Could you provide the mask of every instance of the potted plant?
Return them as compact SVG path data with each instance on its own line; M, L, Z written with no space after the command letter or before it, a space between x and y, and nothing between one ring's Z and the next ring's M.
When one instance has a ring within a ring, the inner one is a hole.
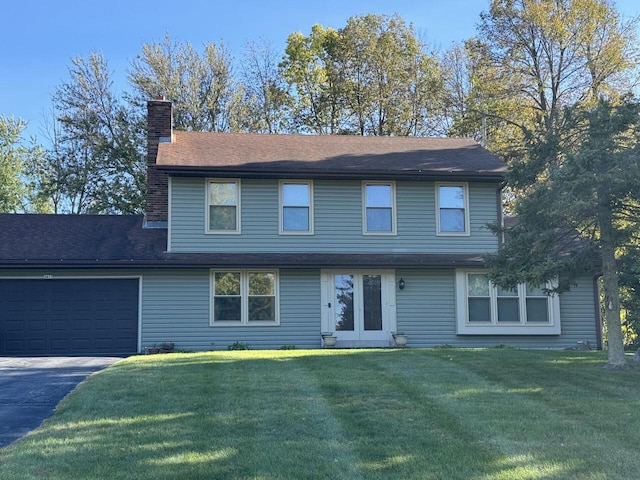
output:
M164 342L159 345L159 353L172 353L175 347L175 343L171 342Z
M334 332L323 332L321 334L324 344L325 348L331 348L335 347L337 339L337 337L332 333Z
M393 332L392 335L394 339L397 348L404 348L406 345L408 341L408 336L403 332Z

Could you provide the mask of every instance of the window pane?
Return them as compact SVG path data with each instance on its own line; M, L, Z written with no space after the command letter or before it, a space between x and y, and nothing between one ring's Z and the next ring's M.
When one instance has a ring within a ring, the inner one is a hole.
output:
M529 296L546 296L545 291L544 293L543 287L534 287L528 284L526 284L526 295Z
M364 315L364 330L369 331L382 331L382 310L381 287L381 275L363 275L363 293Z
M292 231L309 231L309 209L306 207L283 207L283 230Z
M309 207L309 185L305 184L283 184L283 193L282 191L283 199L283 205L288 206L302 206Z
M228 272L226 273L220 272L215 274L215 295L240 295L240 273L236 273Z
M440 208L440 231L445 232L465 232L465 214L463 209L456 209Z
M367 208L366 213L367 231L379 231L392 232L392 213L391 209L381 208Z
M392 207L391 189L391 185L366 185L366 207Z
M487 274L468 274L467 278L468 284L468 296L489 296L489 282Z
M275 274L267 272L249 273L249 295L275 295Z
M517 290L508 290L498 286L497 289L497 295L501 297L510 296L515 297L519 296Z
M210 206L209 230L220 230L233 231L237 230L236 215L236 206Z
M491 321L490 302L489 298L469 298L468 301L469 318L469 322L479 322L490 323Z
M439 186L439 204L440 208L449 208L464 209L464 188L461 186Z
M214 321L241 321L241 297L214 297Z
M546 298L528 298L526 301L526 305L527 323L549 323L548 312L548 302Z
M248 303L248 321L275 321L275 297L255 297L249 296Z
M234 182L226 183L212 182L210 185L210 205L220 205L231 206L236 205L236 198L237 184Z
M334 284L336 301L335 310L335 330L344 331L354 331L354 280L352 275L334 275Z
M497 322L520 322L519 313L519 303L518 298L498 298L497 301L498 317Z

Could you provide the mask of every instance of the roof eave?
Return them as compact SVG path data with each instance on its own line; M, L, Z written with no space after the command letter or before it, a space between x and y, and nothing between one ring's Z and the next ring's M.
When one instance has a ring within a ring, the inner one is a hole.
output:
M392 180L396 179L411 180L443 180L497 182L505 181L506 171L459 171L451 170L447 171L391 170L346 170L335 171L329 170L299 169L293 170L287 169L275 170L238 168L234 167L214 167L158 165L157 169L174 176L189 176L230 178L279 179L283 178L298 179L354 180L377 179Z

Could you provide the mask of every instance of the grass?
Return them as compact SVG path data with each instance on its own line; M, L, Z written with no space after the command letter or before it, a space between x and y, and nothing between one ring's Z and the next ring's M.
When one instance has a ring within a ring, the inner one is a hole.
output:
M430 350L244 351L131 357L91 377L60 405L55 415L34 432L0 452L0 479L324 479L638 479L640 469L637 434L640 429L640 368L615 372L601 368L607 358L600 352L550 352L503 349L470 350L438 349Z

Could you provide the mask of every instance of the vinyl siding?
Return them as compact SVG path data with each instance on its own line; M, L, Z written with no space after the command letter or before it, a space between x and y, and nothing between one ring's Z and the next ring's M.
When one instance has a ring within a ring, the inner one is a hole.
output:
M253 349L277 349L284 345L294 345L299 348L319 348L321 344L321 293L320 270L279 270L280 326L211 327L209 323L210 273L208 269L170 270L6 270L0 271L0 278L39 278L53 274L55 278L105 277L141 277L141 351L155 343L175 342L177 349L194 350L225 349L229 344L238 341L250 344ZM455 272L451 270L424 270L405 269L396 271L396 279L403 278L407 287L396 291L396 306L397 330L405 332L409 337L409 347L435 347L445 345L457 347L488 347L506 345L522 348L545 348L558 349L576 346L576 341L587 340L594 349L597 345L596 313L594 309L593 282L591 278L581 278L576 286L560 297L562 335L529 336L505 335L488 336L457 335L455 311Z
M224 349L236 341L246 343L256 349L272 349L287 345L294 345L299 348L316 348L320 346L320 271L312 270L280 271L280 325L258 326L209 326L210 306L210 270L172 272L152 272L145 275L143 281L143 323L142 342L143 348L165 341L175 342L176 348L194 350Z
M397 292L397 321L398 331L403 331L409 336L409 347L435 347L445 345L457 347L489 347L499 345L505 345L523 348L560 348L575 347L578 341L587 340L593 349L597 346L596 323L596 314L594 309L593 282L591 278L581 278L571 291L560 295L561 335L456 335L455 299L455 272L451 270L418 271L414 270L398 270L395 276L404 278L406 285L405 290Z
M486 228L486 224L497 222L496 201L496 185L474 184L469 185L470 236L436 236L435 186L434 182L396 182L397 235L363 235L362 181L314 181L314 235L279 235L278 180L241 180L241 234L205 234L206 209L205 179L193 178L172 178L171 187L170 249L174 252L268 252L399 253L405 252L426 253L482 253L496 250L497 238Z

